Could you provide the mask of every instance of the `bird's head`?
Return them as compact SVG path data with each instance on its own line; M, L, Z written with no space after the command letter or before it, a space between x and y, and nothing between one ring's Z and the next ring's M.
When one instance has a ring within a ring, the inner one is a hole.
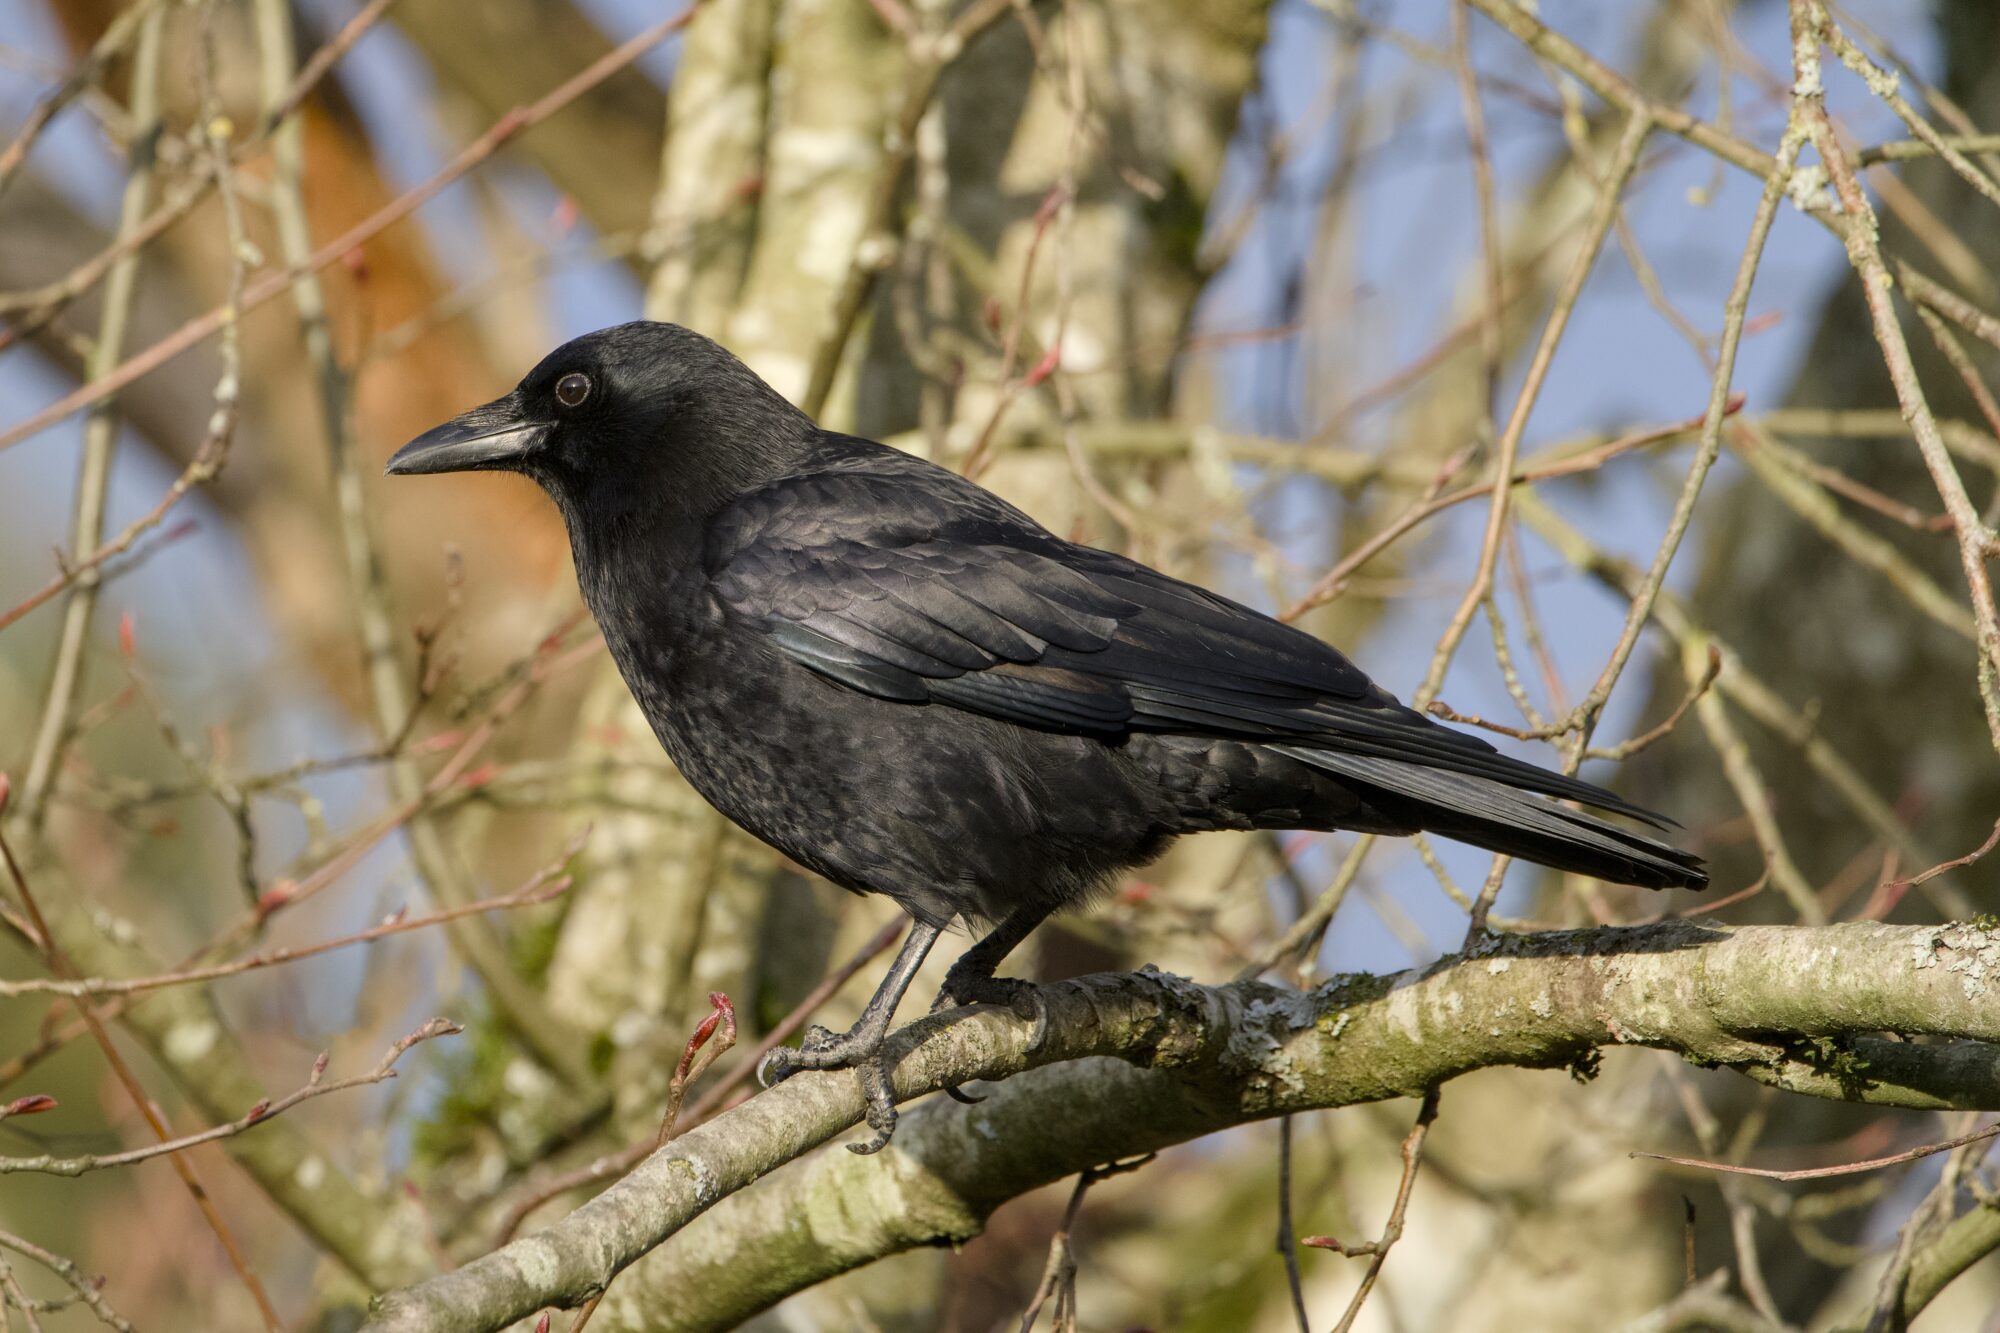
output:
M721 499L757 483L790 458L812 433L811 422L730 352L700 334L670 323L639 321L599 330L563 344L534 367L511 392L434 428L406 444L389 459L386 470L391 475L487 470L517 471L541 483L566 511L620 495L653 503Z

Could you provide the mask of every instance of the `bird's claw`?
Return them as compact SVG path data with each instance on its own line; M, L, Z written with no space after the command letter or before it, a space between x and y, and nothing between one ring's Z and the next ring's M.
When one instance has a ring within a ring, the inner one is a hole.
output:
M775 1087L800 1068L790 1060L795 1053L791 1048L779 1046L767 1052L760 1061L757 1070L757 1077L760 1085L766 1089Z
M1018 978L985 976L955 978L948 975L930 1012L934 1014L956 1007L985 1004L1006 1008L1016 1017L1034 1025L1030 1048L1039 1047L1045 1038L1048 1028L1048 1012L1041 988L1033 983Z
M847 1144L848 1150L858 1155L871 1155L878 1152L891 1141L898 1119L890 1064L885 1058L875 1057L855 1066L854 1071L863 1091L866 1123L875 1131L869 1142Z
M889 1143L899 1118L894 1099L892 1062L881 1053L880 1039L871 1044L851 1033L834 1034L816 1024L806 1031L801 1047L776 1047L765 1055L758 1068L760 1082L769 1089L801 1070L828 1071L852 1068L863 1092L866 1122L875 1132L868 1142L847 1145L851 1151L864 1156L878 1152Z
M811 1024L806 1028L801 1041L800 1049L807 1052L816 1052L830 1049L836 1045L836 1035L821 1024Z
M986 1004L1009 1008L1025 1019L1033 1015L1023 1011L1023 1002L1034 996L1037 989L1034 984L1018 978L987 975L955 976L948 974L930 1011L934 1015L952 1008Z
M1016 1017L1033 1024L1028 1049L1035 1052L1042 1047L1048 1034L1050 1023L1048 1007L1040 987L1029 985L1014 995L1012 1008Z
M835 1034L816 1023L807 1028L799 1047L774 1047L760 1062L758 1073L763 1087L773 1087L795 1073L805 1070L834 1070L853 1067L871 1056L879 1046L879 1040L871 1044L851 1033Z
M1034 1023L1029 1049L1038 1048L1044 1040L1048 1027L1048 1012L1039 986L1021 979L989 976L953 977L948 975L930 1011L934 1015L956 1007L984 1004L1007 1008L1019 1019ZM985 1098L964 1092L954 1084L942 1090L955 1101L967 1105L979 1105Z

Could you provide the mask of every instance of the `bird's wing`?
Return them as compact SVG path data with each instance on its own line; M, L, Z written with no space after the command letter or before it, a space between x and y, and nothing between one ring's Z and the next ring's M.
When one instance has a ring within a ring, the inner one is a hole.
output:
M710 527L707 564L713 594L726 609L762 630L790 658L850 688L890 700L948 706L1045 729L1105 735L1144 731L1211 736L1407 763L1494 780L1653 819L1600 789L1505 757L1481 739L1443 727L1398 702L1328 644L1259 612L1111 553L1065 543L1002 502L952 475L928 470L919 477L837 471L792 479L743 498Z

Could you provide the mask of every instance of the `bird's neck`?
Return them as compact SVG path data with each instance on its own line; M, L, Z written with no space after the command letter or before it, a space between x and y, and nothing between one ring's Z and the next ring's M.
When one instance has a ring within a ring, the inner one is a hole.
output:
M569 504L562 495L556 496L568 533L579 582L592 611L602 621L613 603L642 605L663 597L681 573L699 566L703 524L702 516L682 513L673 496L647 494L640 487L628 494L599 497L587 505Z

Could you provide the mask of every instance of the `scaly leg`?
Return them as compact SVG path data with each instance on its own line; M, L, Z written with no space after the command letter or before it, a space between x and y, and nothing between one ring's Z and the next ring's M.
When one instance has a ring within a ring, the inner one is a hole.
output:
M1045 906L1017 909L962 954L949 970L930 1011L933 1015L958 1005L991 1004L1007 1007L1024 1017L1032 1016L1037 1025L1033 1040L1039 1043L1046 1017L1032 983L1016 978L1000 978L993 975L997 965L1050 914ZM975 1104L983 1098L964 1093L955 1085L943 1089L951 1098L964 1104ZM1032 1006L1032 1015L1022 1012Z
M765 1087L774 1086L797 1071L854 1068L866 1095L866 1121L877 1133L869 1144L849 1144L850 1150L864 1155L878 1151L889 1142L897 1119L890 1070L879 1054L897 1007L943 928L916 920L885 977L853 1026L838 1037L820 1025L809 1026L801 1048L777 1047L767 1054L759 1072Z
M930 1012L936 1013L955 1006L986 1004L1010 1006L1019 998L1033 994L1033 984L1017 978L1000 978L993 975L997 967L1050 913L1049 907L1018 908L962 954L949 970Z

